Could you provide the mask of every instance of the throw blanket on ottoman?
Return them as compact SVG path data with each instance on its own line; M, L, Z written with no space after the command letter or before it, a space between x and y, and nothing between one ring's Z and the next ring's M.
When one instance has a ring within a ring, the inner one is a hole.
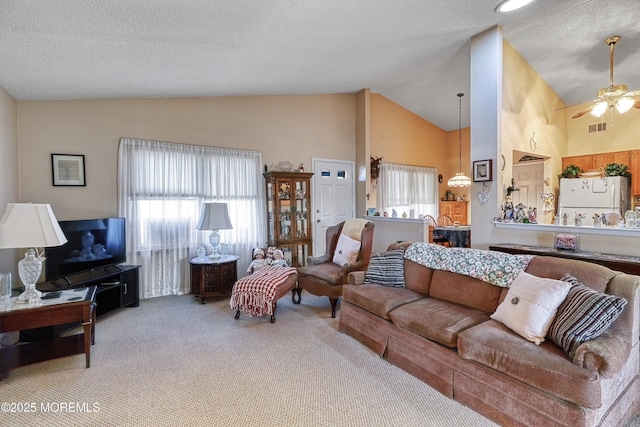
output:
M438 245L421 242L417 242L410 245L405 252L405 258L432 269L440 269L473 277L500 287L508 287L521 271L525 270L535 255L515 255L494 251L454 247L450 248Z
M289 276L296 273L296 268L290 267L266 267L248 276L242 278L234 284L230 301L231 309L238 310L245 316L252 316L273 315L272 303L278 286L286 281Z

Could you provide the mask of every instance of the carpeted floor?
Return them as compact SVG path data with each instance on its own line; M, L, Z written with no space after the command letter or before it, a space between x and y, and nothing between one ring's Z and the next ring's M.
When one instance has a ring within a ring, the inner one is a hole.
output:
M142 301L140 307L123 309L98 320L96 343L92 348L91 368L85 369L83 355L47 361L14 370L0 383L1 401L14 403L15 412L0 412L0 425L15 426L399 426L490 426L494 424L471 410L443 396L425 384L383 360L353 339L337 331L338 319L331 319L328 300L303 293L302 305L293 305L286 296L280 302L273 325L267 317L235 319L227 300L211 301L202 306L191 296L165 297ZM628 426L640 426L638 419Z

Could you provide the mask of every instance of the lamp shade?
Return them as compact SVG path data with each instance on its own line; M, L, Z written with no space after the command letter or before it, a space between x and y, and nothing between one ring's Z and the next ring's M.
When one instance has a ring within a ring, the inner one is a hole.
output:
M7 206L3 215L0 219L0 249L9 248L23 248L59 246L67 242L67 239L62 231L54 214L49 204L13 203L9 203Z
M199 221L196 228L200 230L212 230L231 229L233 228L229 217L227 205L226 203L204 203L202 209Z

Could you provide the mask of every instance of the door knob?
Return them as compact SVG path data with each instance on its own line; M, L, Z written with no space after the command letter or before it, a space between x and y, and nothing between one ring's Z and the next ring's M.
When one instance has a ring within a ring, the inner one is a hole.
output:
M319 223L322 221L319 219L317 219L316 222Z

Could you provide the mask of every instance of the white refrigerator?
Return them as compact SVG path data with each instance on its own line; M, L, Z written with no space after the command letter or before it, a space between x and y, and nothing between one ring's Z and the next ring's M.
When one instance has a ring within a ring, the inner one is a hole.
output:
M606 212L617 211L624 217L625 212L630 209L630 183L627 177L618 177L560 178L559 201L558 205L560 218L566 213L568 218L567 225L574 225L575 213L585 214L584 225L593 225L592 217L597 213L601 215Z

